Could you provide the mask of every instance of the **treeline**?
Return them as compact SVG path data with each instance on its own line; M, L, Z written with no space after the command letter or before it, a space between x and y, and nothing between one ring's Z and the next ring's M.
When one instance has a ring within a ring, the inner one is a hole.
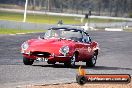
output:
M29 9L35 10L48 11L61 12L72 13L85 14L89 12L90 9L91 11L93 16L94 15L98 15L115 16L122 16L127 17L131 15L132 15L132 0L28 0L28 5ZM25 7L24 6L26 0L0 0L0 3L3 4L12 4L21 6Z

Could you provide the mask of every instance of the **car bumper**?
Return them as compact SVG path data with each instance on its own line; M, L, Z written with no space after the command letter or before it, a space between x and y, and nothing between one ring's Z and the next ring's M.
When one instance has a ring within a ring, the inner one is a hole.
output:
M68 61L72 56L70 55L62 56L64 55L55 55L53 54L48 57L47 58L47 59L51 61L62 62ZM38 60L36 59L39 58L44 58L46 57L39 57L32 55L26 53L25 55L23 52L22 56L28 59Z

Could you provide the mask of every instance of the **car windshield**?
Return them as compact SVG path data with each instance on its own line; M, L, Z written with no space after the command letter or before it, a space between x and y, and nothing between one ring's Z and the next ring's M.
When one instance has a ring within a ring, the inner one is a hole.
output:
M82 41L82 36L81 31L76 30L72 30L71 28L71 30L61 29L53 30L55 29L50 29L45 33L44 37L45 39L54 38L59 38L70 39L76 41Z

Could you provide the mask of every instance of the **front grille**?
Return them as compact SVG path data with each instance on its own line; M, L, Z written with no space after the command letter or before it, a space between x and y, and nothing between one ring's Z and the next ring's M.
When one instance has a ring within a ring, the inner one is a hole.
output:
M47 58L50 57L51 54L47 52L41 52L38 51L30 53L34 56Z

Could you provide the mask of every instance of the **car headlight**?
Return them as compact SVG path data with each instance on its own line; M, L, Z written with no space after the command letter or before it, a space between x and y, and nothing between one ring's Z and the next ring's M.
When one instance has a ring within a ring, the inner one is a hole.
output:
M27 49L29 45L28 44L27 42L24 42L21 46L22 49L25 50Z
M69 47L67 46L62 46L59 51L61 53L64 55L66 55L69 51Z

